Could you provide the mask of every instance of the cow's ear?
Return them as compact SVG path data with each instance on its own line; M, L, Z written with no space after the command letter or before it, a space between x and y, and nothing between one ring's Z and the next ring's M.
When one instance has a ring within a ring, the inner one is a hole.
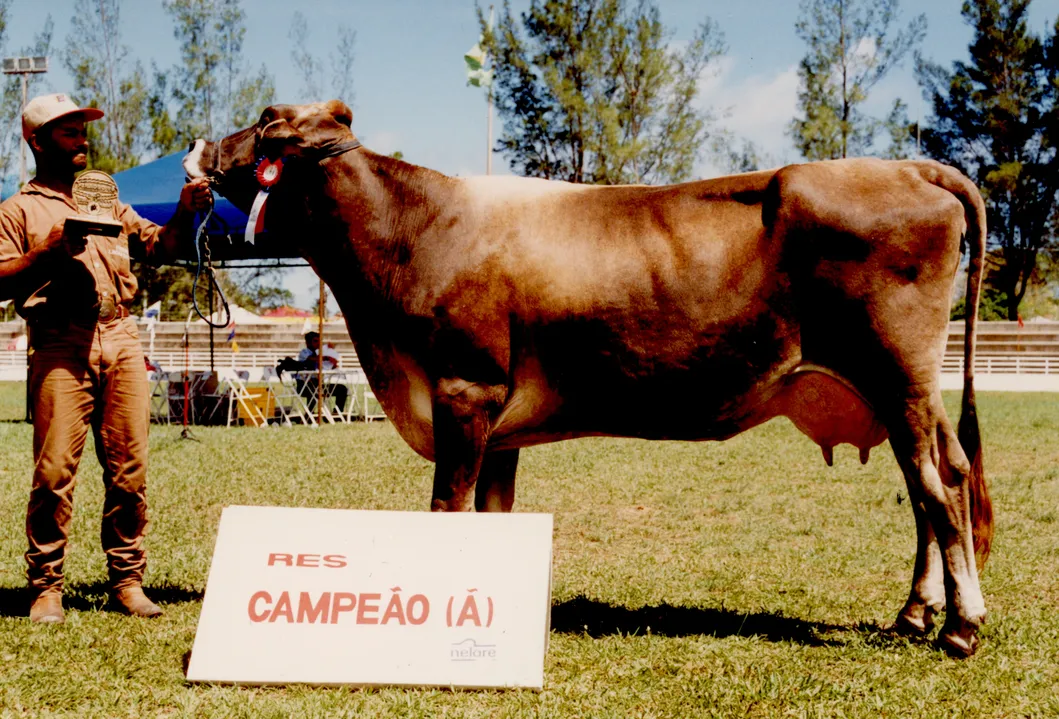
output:
M339 123L347 127L351 127L353 116L352 110L343 102L337 99L334 99L327 102L327 109L335 119Z
M259 150L268 156L274 158L299 153L306 145L305 137L298 132L284 119L277 119L267 123L260 129L258 139Z

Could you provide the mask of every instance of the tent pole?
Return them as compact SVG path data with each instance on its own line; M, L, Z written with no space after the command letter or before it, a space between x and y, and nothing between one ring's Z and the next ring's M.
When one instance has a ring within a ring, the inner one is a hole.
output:
M322 370L323 372L323 361L324 341L323 330L325 311L326 295L325 284L321 278L319 284L318 329L317 368L318 377L317 394L317 420L318 426L322 426L322 406L324 399L324 392Z

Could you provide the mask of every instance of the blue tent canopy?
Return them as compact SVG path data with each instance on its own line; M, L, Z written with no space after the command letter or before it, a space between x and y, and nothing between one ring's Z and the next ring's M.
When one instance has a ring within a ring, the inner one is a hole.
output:
M183 153L175 153L113 175L118 187L120 200L132 206L142 218L163 225L175 214L181 189L185 182L185 173L182 165ZM224 222L211 221L210 244L212 258L216 260L293 258L300 257L291 243L284 243L273 233L265 232L257 235L254 246L243 241L243 233L247 223L247 215L233 205L225 198L215 195L214 216ZM180 260L191 261L195 260L193 249L187 257L181 256ZM224 231L225 224L229 234Z

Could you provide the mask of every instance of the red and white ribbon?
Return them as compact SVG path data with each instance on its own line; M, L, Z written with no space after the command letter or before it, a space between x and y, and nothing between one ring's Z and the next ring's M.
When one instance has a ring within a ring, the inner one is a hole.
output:
M253 245L255 241L255 235L264 229L264 206L269 194L267 189L261 189L257 194L251 208L245 230L244 238L247 243Z

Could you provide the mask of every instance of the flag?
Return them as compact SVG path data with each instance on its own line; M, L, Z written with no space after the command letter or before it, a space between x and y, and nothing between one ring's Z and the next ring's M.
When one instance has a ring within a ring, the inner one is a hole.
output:
M226 341L233 342L235 338L236 334L236 324L233 318L225 329L229 329L229 333Z
M153 355L154 349L154 344L156 332L156 324L160 317L161 301L157 301L146 308L144 312L144 318L146 322L148 331L150 338L149 353Z
M488 56L481 46L485 38L480 35L479 40L464 56L469 85L491 89L495 70L484 67L488 61ZM491 6L488 25L489 31L493 29L494 12Z
M237 342L233 341L231 347L232 352L237 354L240 350L239 346ZM233 330L233 334L234 336L234 332Z
M1020 313L1018 314L1017 315L1017 321L1019 329L1024 327L1024 323Z

